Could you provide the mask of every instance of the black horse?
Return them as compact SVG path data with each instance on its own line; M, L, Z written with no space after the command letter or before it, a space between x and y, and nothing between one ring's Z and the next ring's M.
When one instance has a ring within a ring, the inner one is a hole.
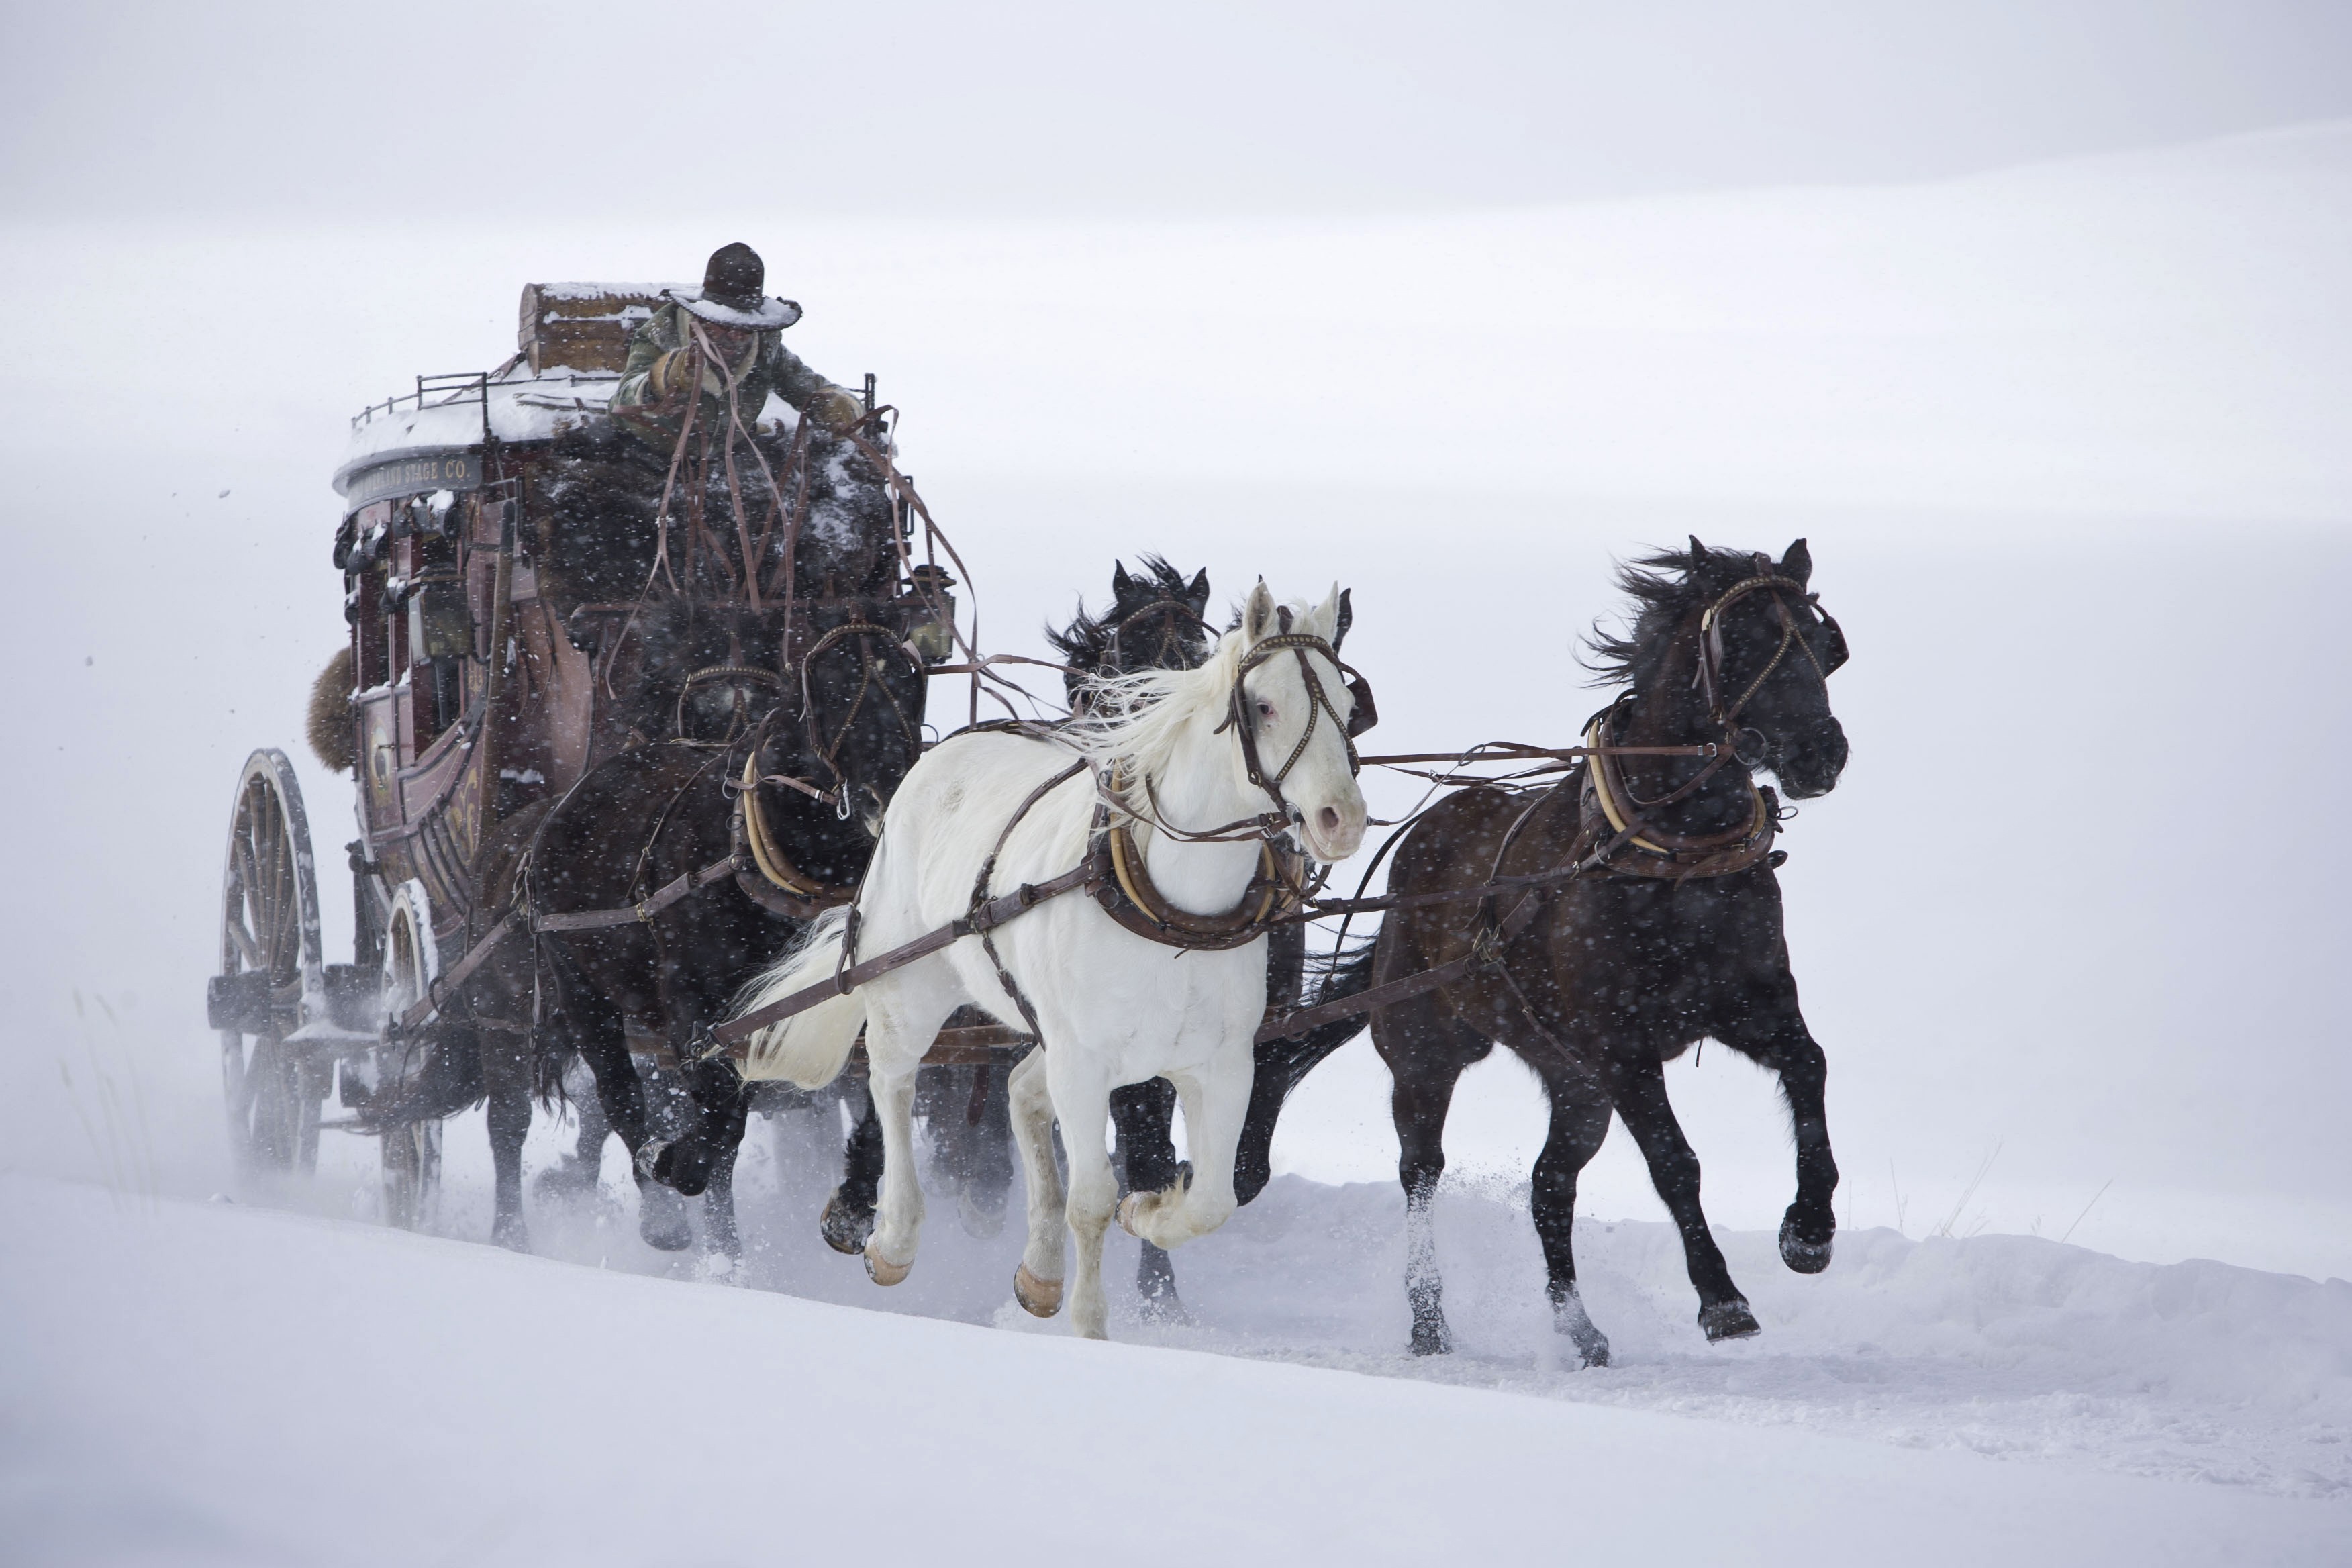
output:
M1795 1130L1797 1193L1780 1227L1780 1253L1791 1270L1817 1273L1831 1260L1837 1178L1823 1108L1826 1059L1802 1019L1783 935L1775 798L1752 775L1769 771L1793 798L1832 790L1849 754L1845 736L1830 706L1826 677L1844 660L1843 634L1814 604L1804 541L1780 559L1704 547L1694 538L1688 551L1652 554L1620 574L1636 613L1627 636L1593 637L1594 668L1624 690L1591 726L1592 743L1682 752L1603 755L1537 795L1466 787L1417 820L1397 847L1391 894L1434 894L1581 865L1587 873L1495 896L1400 910L1338 966L1321 991L1334 999L1467 958L1458 979L1369 1015L1375 1044L1391 1070L1408 1219L1408 1287L1416 1353L1450 1350L1429 1215L1444 1165L1443 1124L1459 1075L1501 1042L1536 1070L1550 1100L1550 1132L1534 1170L1531 1201L1558 1330L1572 1339L1588 1366L1606 1363L1609 1346L1579 1300L1570 1238L1578 1173L1601 1145L1613 1110L1633 1134L1682 1236L1703 1330L1711 1341L1759 1331L1701 1212L1699 1167L1668 1102L1662 1067L1702 1038L1715 1038L1777 1073ZM1354 1029L1347 1022L1291 1050L1292 1081ZM1249 1131L1263 1149L1287 1085L1268 1083Z
M737 1252L730 1184L744 1117L742 1086L726 1067L698 1061L692 1042L723 1014L736 984L784 952L819 909L845 896L870 857L885 804L919 753L926 681L909 638L949 609L907 569L899 516L876 447L849 435L752 429L734 420L688 423L674 446L661 451L604 419L560 436L540 480L527 552L542 600L595 673L592 765L560 800L531 805L488 828L473 862L467 948L504 921L509 932L419 1036L425 1066L398 1105L370 1110L383 1120L440 1117L486 1097L497 1177L496 1239L524 1244L520 1157L534 1094L551 1100L575 1056L593 1070L600 1121L575 1166L593 1173L607 1121L625 1141L646 1196L640 1228L653 1245L679 1249L692 1239L675 1194L711 1193L712 1242ZM651 1107L631 1047L675 1064Z

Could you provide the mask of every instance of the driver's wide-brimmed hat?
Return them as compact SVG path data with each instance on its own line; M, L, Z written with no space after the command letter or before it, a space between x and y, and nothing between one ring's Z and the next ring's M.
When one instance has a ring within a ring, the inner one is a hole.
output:
M698 318L723 326L764 331L781 330L796 322L803 313L797 302L764 296L764 264L759 254L748 245L737 241L722 247L709 257L701 288L667 289L665 294Z

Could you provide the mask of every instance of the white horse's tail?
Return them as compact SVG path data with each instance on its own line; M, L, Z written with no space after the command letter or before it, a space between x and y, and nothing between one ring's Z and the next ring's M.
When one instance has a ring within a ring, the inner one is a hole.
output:
M742 1075L749 1079L785 1079L806 1090L823 1087L839 1075L866 1022L864 1000L855 994L827 997L803 1011L759 1031L749 1038ZM841 954L848 910L835 907L820 915L793 951L747 985L735 1003L735 1016L741 1016L831 976Z

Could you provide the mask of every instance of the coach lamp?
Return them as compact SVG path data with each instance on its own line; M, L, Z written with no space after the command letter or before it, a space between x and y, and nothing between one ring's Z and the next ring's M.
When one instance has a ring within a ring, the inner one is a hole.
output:
M951 592L957 581L942 568L927 563L913 566L908 574L914 592L901 601L908 617L908 645L924 665L944 664L953 658L955 639L954 626L956 605Z

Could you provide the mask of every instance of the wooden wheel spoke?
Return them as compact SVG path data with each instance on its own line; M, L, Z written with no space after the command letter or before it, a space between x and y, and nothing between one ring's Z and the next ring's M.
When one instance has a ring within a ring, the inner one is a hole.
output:
M223 977L243 976L260 994L238 989L236 1005L242 1010L267 996L268 1012L234 1019L248 1031L221 1029L223 1087L231 1136L244 1160L259 1168L308 1170L315 1158L318 1110L331 1085L331 1075L283 1040L287 1005L299 998L318 956L316 900L299 789L283 753L265 750L249 757L234 801L223 882L220 943Z

